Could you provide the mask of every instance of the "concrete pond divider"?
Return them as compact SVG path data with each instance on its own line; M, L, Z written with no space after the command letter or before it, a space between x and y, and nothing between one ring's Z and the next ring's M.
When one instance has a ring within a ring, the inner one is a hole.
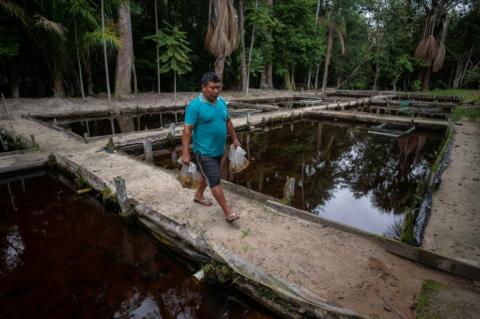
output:
M304 220L321 225L338 229L347 232L362 236L373 240L379 244L387 251L399 256L421 263L425 265L451 273L473 280L480 280L480 269L474 265L429 251L427 251L418 247L365 231L337 222L332 221L312 214L308 212L289 206L283 204L276 201L268 200L267 205L275 211L288 215L288 216Z
M331 304L317 296L312 292L282 281L270 275L232 254L219 245L210 242L206 239L190 232L185 225L178 223L174 220L153 210L145 204L137 201L128 194L128 185L124 185L117 188L122 190L121 201L128 201L134 210L132 214L124 215L130 218L135 218L152 233L154 237L181 255L195 261L205 267L213 264L215 269L226 272L233 285L249 296L256 300L284 318L364 318L350 309L341 308ZM101 193L105 193L106 188L115 195L117 189L112 183L104 180L93 173L88 171L62 155L54 153L51 157L51 161L55 166L68 173L76 175L92 188ZM121 180L117 177L115 183Z

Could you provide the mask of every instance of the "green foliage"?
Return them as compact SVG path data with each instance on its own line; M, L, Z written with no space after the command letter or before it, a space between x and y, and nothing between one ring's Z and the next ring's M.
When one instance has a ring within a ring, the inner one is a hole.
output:
M315 27L315 11L316 1L310 0L301 0L297 1L279 1L275 2L274 11L279 23L279 27L273 30L273 37L275 44L274 60L279 67L276 70L277 74L282 75L287 71L285 65L297 65L307 67L316 65L323 54L325 46L325 39L321 35L322 26Z
M144 38L155 41L160 47L162 52L159 58L161 65L160 72L165 73L172 72L180 75L185 74L191 71L192 67L189 55L191 51L185 32L181 31L179 26L173 26L166 22L163 22L167 25L158 34L146 37Z
M320 63L322 73L329 25L335 28L331 63L328 74L329 84L341 84L341 88L366 89L373 87L376 71L379 70L376 89L419 90L422 69L414 57L415 48L422 36L427 14L423 5L432 2L395 0L387 1L322 0L317 22L315 18L318 0L275 0L272 7L266 0L245 0L245 36L247 51L255 25L255 39L249 69L252 75L257 77L271 63L276 75L275 83L279 83L279 77L290 77L295 69L295 82L304 81ZM106 31L102 32L100 26L100 0L34 0L30 1L0 0L0 82L6 93L19 82L21 95L30 96L51 95L54 80L65 85L68 95L78 95L77 46L85 81L97 91L102 91L104 84L104 70L101 44L106 41L111 55L121 45L116 24L118 6L125 0L105 0ZM162 47L162 91L173 88L172 74L185 74L179 84L183 90L195 90L201 74L212 69L214 58L205 48L204 40L207 28L208 4L205 0L190 0L166 1L158 0L158 14L171 25L163 29L158 42ZM454 87L479 89L480 82L480 1L463 1L450 9L446 44L447 50L444 66L431 76L432 87L440 88ZM146 35L155 33L154 1L130 1L136 69L140 91L149 91L156 86L156 47ZM226 62L224 83L227 88L237 88L240 77L240 55L238 49ZM341 40L345 36L346 55L342 55Z
M272 62L272 56L275 49L272 31L282 27L282 23L275 17L271 6L267 5L265 1L258 1L256 8L255 3L251 1L251 5L246 8L246 23L252 27L255 25L256 38L255 43L257 44L253 51L251 64L250 65L250 73L255 74L263 70L267 64Z
M452 115L452 120L454 121L458 121L464 119L470 121L476 122L480 122L480 109L477 105L477 107L466 106L464 107L462 106L458 106L460 107L456 107Z

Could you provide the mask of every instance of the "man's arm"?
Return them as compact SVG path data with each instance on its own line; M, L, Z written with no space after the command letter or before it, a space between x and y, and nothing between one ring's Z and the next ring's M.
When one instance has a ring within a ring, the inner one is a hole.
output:
M191 159L190 150L190 146L192 135L192 128L194 128L190 125L186 124L184 126L182 137L182 154L181 159L184 164L187 165L190 163Z
M237 137L232 121L231 122L230 117L227 121L227 126L228 132L232 139L234 144L235 148L239 146L240 144Z

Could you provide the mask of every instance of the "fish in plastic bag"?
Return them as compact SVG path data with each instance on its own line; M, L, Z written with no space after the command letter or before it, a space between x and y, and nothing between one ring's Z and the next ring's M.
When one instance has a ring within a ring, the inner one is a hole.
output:
M182 186L182 187L187 188L191 188L196 189L199 185L201 180L201 176L197 169L196 163L190 162L189 165L184 165L182 161L181 163L181 158L179 158L177 162L181 164L182 166L179 173L177 178Z
M239 146L240 147L234 148L236 147L232 144L229 151L228 156L230 162L229 167L231 172L234 173L238 173L246 169L249 165L249 160L245 157L246 153L244 149Z

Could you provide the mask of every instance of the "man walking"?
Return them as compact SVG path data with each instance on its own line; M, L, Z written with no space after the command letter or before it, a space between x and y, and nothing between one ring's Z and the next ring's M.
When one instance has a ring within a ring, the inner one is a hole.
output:
M206 206L210 206L214 203L208 199L204 197L204 192L207 186L209 186L214 197L223 210L225 217L228 222L232 222L238 219L239 215L231 210L226 201L224 193L220 185L220 161L224 153L227 131L232 138L234 146L238 147L239 143L232 123L229 117L227 104L223 98L219 96L221 89L220 79L215 73L207 72L202 76L201 83L201 87L202 93L190 102L186 109L185 122L182 138L182 154L181 159L184 164L188 165L192 159L189 147L193 135L193 160L196 164L203 178L202 179L194 197L195 202Z

